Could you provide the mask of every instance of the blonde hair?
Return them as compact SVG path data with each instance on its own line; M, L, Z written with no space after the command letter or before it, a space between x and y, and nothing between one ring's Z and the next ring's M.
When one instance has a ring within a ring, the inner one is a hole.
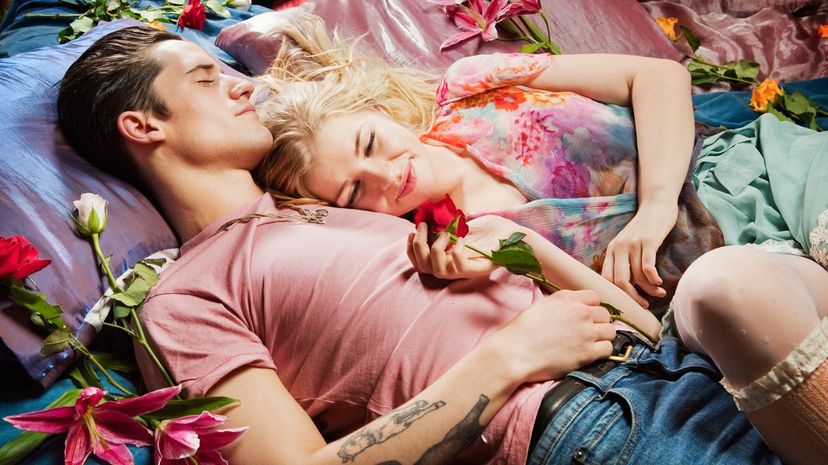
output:
M298 15L278 30L284 37L281 47L267 74L259 77L258 101L266 94L265 100L258 104L259 117L275 138L272 147L254 172L255 180L280 200L314 198L301 181L310 168L311 156L313 152L312 139L326 118L379 109L388 114L393 120L417 133L428 131L434 116L437 75L412 68L395 67L358 49L358 39L343 40L336 31L333 38L329 37L321 18L305 13Z

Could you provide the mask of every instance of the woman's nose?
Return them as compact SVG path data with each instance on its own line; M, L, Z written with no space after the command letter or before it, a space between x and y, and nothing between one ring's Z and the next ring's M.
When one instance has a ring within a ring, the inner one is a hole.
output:
M390 162L373 159L366 160L364 171L364 179L374 185L379 191L384 191L396 185L396 178L393 172L393 166Z

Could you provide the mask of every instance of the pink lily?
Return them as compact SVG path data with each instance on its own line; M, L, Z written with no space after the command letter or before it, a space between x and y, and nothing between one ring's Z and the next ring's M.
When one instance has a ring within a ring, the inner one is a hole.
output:
M426 0L430 3L439 5L444 6L448 6L455 5L461 3L466 0Z
M540 0L518 0L514 3L509 5L510 10L507 14L507 16L530 14L535 14L541 11L542 6Z
M154 391L142 396L100 403L107 393L96 387L87 387L81 391L74 407L61 407L5 417L5 420L20 429L51 434L68 432L65 443L65 465L82 465L92 453L108 463L115 465L133 465L133 458L125 444L140 446L150 445L152 440L152 432L136 421L133 417L160 409L182 389L179 385Z
M192 463L191 457L200 465L228 465L227 461L222 457L219 451L240 437L249 428L245 427L223 429L219 430L214 428L226 422L226 417L205 411L198 415L192 415L170 420L164 420L155 430L155 459L156 465L188 465Z
M469 5L451 5L446 7L446 12L461 32L452 35L441 44L440 49L441 50L478 35L485 41L492 41L498 37L496 25L510 14L511 7L506 0L492 0L488 3L484 0L469 0Z

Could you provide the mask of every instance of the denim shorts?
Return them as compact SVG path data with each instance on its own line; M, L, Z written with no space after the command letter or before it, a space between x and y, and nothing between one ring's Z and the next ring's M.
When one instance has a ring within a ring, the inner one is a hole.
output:
M686 351L676 338L667 336L654 350L641 342L635 346L629 359L600 378L576 371L568 375L582 381L588 386L565 404L547 426L536 447L530 453L527 465L575 464L783 464L768 448L742 412L738 411L731 396L719 385L721 375L707 358Z

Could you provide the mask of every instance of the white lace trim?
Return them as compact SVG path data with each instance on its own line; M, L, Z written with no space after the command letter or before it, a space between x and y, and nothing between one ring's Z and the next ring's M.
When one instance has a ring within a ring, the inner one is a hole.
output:
M767 373L747 386L741 389L734 389L723 379L722 384L733 397L739 410L747 412L758 410L774 402L799 385L828 358L828 318L824 318L815 330L808 335L803 342L784 359Z
M812 258L819 264L828 270L828 208L818 215L818 219L817 226L810 232L809 237L810 244L809 253Z
M800 256L809 256L802 248L800 244L794 240L781 241L770 239L758 244L754 244L752 243L746 244L746 246L760 249L772 253L779 253Z

